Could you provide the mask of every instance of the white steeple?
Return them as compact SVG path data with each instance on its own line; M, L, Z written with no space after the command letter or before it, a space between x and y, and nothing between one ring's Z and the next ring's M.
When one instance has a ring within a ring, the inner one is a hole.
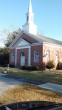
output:
M30 1L30 3L28 9L28 13L32 13L32 7L31 0Z
M26 31L32 34L35 34L36 36L37 32L37 27L34 23L34 15L32 9L32 7L31 0L30 0L30 4L29 5L27 15L26 13L27 19L25 25L22 26L24 27L22 27L24 31Z
M30 5L29 3L28 11L26 15L27 15L27 22L29 23L33 22L33 15L34 15L32 11L32 7L31 0L30 1Z

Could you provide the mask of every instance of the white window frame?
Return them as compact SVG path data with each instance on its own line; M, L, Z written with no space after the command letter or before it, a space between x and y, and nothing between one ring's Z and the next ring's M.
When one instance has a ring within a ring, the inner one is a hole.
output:
M39 50L35 50L34 53L34 61L35 63L39 63ZM37 54L37 52L38 52L38 53Z
M56 61L58 64L59 60L59 51L56 51Z
M11 62L15 62L15 53L13 51L11 54Z
M50 51L48 50L46 50L46 60L47 62L50 61Z

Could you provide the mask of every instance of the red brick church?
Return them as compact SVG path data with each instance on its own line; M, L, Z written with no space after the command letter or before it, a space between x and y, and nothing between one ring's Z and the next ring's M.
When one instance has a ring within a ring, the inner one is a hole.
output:
M16 37L12 43L11 43L9 47L10 49L10 58L9 63L19 67L24 65L39 66L43 63L42 62L46 63L50 60L53 60L55 64L56 66L58 62L58 61L62 62L62 42L51 38L46 37L42 35L39 35L37 32L37 25L34 24L34 15L32 9L31 0L30 1L30 2L27 14L25 15L27 16L25 25L22 26L22 30L18 36L16 36Z

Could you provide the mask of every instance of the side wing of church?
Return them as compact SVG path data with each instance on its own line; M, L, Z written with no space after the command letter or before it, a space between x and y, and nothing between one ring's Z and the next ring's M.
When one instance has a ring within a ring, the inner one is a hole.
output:
M27 14L26 13L27 17L25 25L22 26L22 28L23 28L21 33L19 34L21 35L16 36L16 37L9 47L10 49L10 54L9 54L10 56L9 63L15 65L17 67L23 66L24 65L39 66L44 62L45 63L46 63L50 60L53 60L56 66L59 61L62 62L62 42L57 40L53 39L40 35L37 34L37 25L34 24L34 15L32 11L32 9L31 0L30 1L30 2Z

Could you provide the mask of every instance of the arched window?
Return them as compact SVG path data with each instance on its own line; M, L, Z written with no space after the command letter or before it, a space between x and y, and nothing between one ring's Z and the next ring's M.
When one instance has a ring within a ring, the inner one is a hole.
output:
M11 62L14 62L15 60L15 53L13 51L11 54Z
M46 52L46 61L48 62L50 59L50 51L48 49Z
M36 50L34 52L34 62L39 62L39 52L40 51Z
M60 61L59 60L59 53L60 52L56 51L56 62Z

